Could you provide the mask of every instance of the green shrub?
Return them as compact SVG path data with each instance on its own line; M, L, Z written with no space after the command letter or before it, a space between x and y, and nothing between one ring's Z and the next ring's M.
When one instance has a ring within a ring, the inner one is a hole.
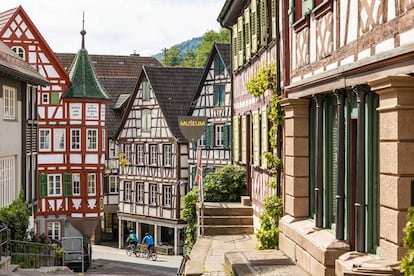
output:
M260 244L258 249L277 249L279 240L279 221L283 214L282 200L275 195L268 198L264 200L264 211L259 215L260 223L260 227L256 233L256 237Z
M408 210L407 219L408 220L406 225L404 229L403 230L406 235L403 240L403 243L404 247L408 249L408 250L406 254L401 261L401 267L400 265L401 272L405 275L414 275L414 208L410 207Z
M28 209L24 199L24 191L22 187L19 194L19 197L15 200L8 206L0 209L0 222L6 223L11 233L11 240L24 240L27 238L26 234L27 228L28 230L29 222L30 210Z
M196 205L198 198L198 188L196 185L192 190L183 197L183 207L181 213L181 218L187 223L185 239L185 243L187 246L187 252L184 253L189 254L195 242L195 235L197 227Z
M203 178L204 197L204 201L213 202L233 202L240 201L240 197L246 193L246 169L233 165L226 165L214 173L209 174Z

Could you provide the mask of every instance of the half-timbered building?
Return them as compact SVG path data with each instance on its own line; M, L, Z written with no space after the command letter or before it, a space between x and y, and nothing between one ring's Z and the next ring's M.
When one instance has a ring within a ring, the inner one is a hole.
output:
M263 209L263 202L266 197L275 194L275 190L269 184L275 177L268 171L265 152L273 152L276 148L270 148L268 134L270 125L268 120L269 106L271 95L270 91L266 91L262 97L256 97L247 91L246 84L251 78L255 77L257 72L266 67L276 63L276 20L275 1L259 0L244 1L238 0L227 0L219 14L218 20L223 27L231 28L232 66L233 73L232 80L232 159L234 163L246 168L247 174L247 192L250 197L254 211L254 222L256 229L259 225L258 215Z
M190 108L189 116L203 116L207 117L207 122L206 131L196 143L190 143L189 159L191 187L194 186L194 181L196 173L198 161L200 157L204 174L214 171L226 165L231 163L231 72L231 51L230 44L214 44L209 55L204 71Z
M380 271L394 275L392 266L398 262L406 251L403 247L403 228L406 222L407 209L412 205L414 163L413 101L414 43L413 6L411 1L374 1L370 0L316 1L296 1L284 2L283 19L285 28L284 41L290 45L284 55L290 57L289 80L285 87L285 98L282 104L285 111L285 173L285 215L280 224L280 248L312 275L378 275Z
M118 219L117 215L119 200L119 144L115 136L125 112L130 95L133 93L136 83L144 65L160 65L159 61L152 57L144 57L137 54L125 55L103 55L89 54L90 58L94 66L96 74L112 102L105 107L105 124L107 128L107 145L103 194L104 215L101 224L101 241L118 241ZM68 71L76 55L72 53L55 53L58 58L66 70Z
M37 115L37 93L39 85L48 86L47 80L38 73L34 68L24 61L6 45L0 41L0 130L1 128L0 137L0 208L8 206L17 198L21 190L24 189L26 199L31 199L27 201L32 203L36 196L37 170L37 130L38 126Z
M121 247L126 238L125 234L131 229L135 229L141 239L146 231L152 234L159 252L180 254L184 243L184 229L186 225L180 218L180 205L181 197L188 189L188 143L180 131L178 123L178 116L186 115L201 76L203 69L168 67L144 66L134 91L128 103L127 111L124 116L118 132L118 139L121 147L120 194L119 213L119 247Z

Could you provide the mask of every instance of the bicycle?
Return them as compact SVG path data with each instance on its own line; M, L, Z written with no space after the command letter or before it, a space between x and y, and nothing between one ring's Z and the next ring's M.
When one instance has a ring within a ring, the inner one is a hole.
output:
M136 254L136 245L132 243L129 243L126 248L126 254L129 256L133 255L132 254L132 253Z
M151 251L150 253L147 247L145 247L145 248L142 252L142 257L146 258L147 259L151 259L149 260L156 261L157 259L157 254L155 248L156 247L151 247Z

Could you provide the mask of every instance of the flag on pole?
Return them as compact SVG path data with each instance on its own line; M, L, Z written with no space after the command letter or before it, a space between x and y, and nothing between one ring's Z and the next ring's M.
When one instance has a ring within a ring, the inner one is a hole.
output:
M202 177L202 152L200 148L198 151L198 160L196 169L196 173L194 181L194 185L198 186L200 185L200 181Z

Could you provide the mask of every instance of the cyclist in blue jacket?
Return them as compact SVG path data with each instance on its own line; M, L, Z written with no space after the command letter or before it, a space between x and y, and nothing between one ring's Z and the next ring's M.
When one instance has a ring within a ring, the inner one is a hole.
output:
M142 240L142 244L147 244L148 252L152 253L154 249L154 240L152 236L147 232L146 231L144 238Z
M139 240L135 232L131 229L127 239L126 242L130 244L133 244L135 247L139 242Z

